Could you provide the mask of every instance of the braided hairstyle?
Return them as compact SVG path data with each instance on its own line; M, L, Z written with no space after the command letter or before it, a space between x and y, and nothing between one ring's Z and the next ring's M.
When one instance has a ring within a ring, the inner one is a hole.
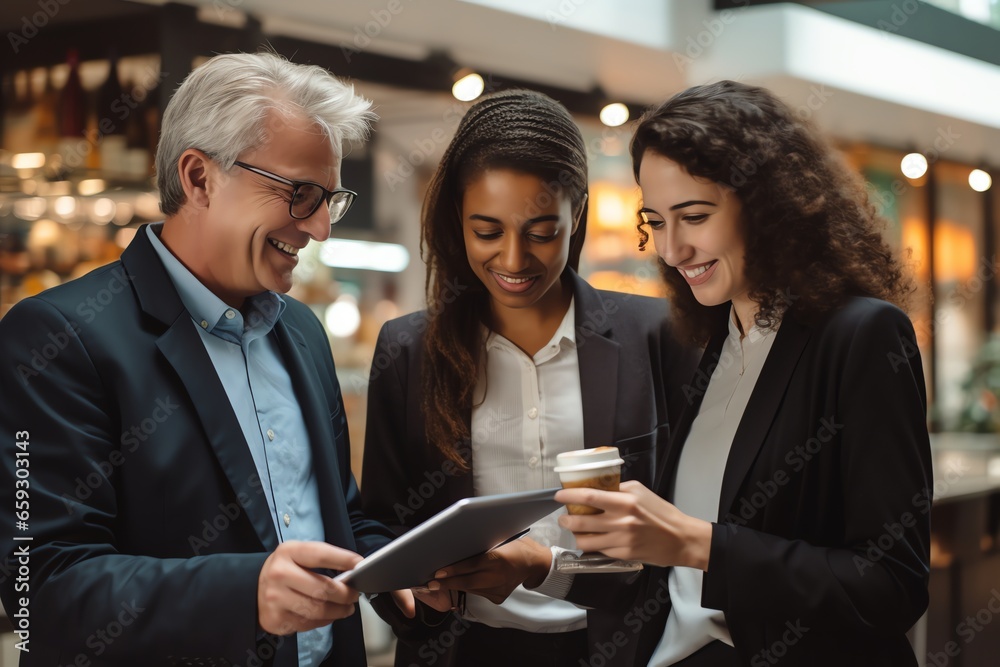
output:
M488 324L489 293L468 264L463 235L461 204L465 188L489 169L509 169L541 178L551 192L568 196L574 218L581 220L571 240L567 269L577 270L586 230L588 174L586 148L581 134L568 111L561 104L543 94L527 90L509 90L484 97L468 108L428 187L421 216L421 255L427 266L426 290L428 324L424 339L425 356L422 372L423 400L427 440L462 469L468 469L468 448L460 452L460 445L471 438L468 416L473 406L473 393L484 364L485 353L479 325Z
M740 199L743 210L746 276L750 285L749 298L760 305L754 322L763 329L777 326L786 308L793 306L800 321L808 322L836 309L850 296L865 296L883 299L903 308L914 288L900 261L881 234L885 222L871 202L863 182L813 128L767 89L726 81L686 89L641 117L629 148L637 181L643 156L650 151L676 162L692 176L705 178L725 186ZM712 332L718 308L706 308L697 302L690 287L679 272L668 267L659 259L678 329L694 342L705 343ZM640 250L650 237L639 220Z

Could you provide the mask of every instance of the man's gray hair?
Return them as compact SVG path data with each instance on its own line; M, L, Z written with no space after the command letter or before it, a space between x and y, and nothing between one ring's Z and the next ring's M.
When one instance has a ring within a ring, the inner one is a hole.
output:
M260 147L270 139L268 122L272 112L299 117L316 122L339 155L344 140L357 141L365 139L376 116L371 110L371 102L355 94L353 86L342 81L323 68L292 63L279 55L269 53L241 54L217 55L189 74L177 90L165 110L155 162L161 209L168 216L176 214L186 199L177 170L178 159L185 150L196 147L218 162L227 171L243 152Z

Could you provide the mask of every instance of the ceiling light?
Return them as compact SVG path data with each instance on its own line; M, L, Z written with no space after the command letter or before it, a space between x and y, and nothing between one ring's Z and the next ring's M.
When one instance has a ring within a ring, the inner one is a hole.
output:
M908 178L913 179L917 179L921 177L927 172L928 164L925 156L919 153L910 153L903 157L901 161L901 172Z
M968 180L970 187L977 192L984 192L990 189L992 182L990 174L983 170L979 169L975 169L969 173Z
M625 104L618 102L605 105L601 110L599 116L602 123L607 126L612 127L617 127L622 125L628 121L630 116L628 107Z
M485 88L485 83L481 75L473 71L467 70L462 70L456 75L456 79L452 87L452 93L455 98L460 101L467 102L477 99L483 92Z
M409 262L409 252L403 245L343 239L327 239L320 248L320 261L329 267L381 271L398 273L405 269Z

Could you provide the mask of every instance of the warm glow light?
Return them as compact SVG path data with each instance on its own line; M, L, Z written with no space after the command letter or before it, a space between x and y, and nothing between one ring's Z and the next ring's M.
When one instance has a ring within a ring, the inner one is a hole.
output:
M113 220L116 225L123 226L128 225L131 221L134 214L134 209L133 205L127 202L117 202L116 207L116 211Z
M396 244L361 241L342 239L329 239L322 244L320 252L320 261L329 267L384 271L389 272L401 272L409 265L409 252L404 246Z
M460 101L468 102L476 99L483 93L485 86L482 76L475 72L471 72L458 79L453 85L452 92L454 97Z
M633 274L621 273L617 271L597 271L590 274L587 281L595 288L612 291L622 291L633 294L662 298L665 292L664 286L654 272L651 278L642 278Z
M72 216L75 212L77 207L77 203L75 198L71 196L63 196L56 199L53 208L54 212L58 215L65 218Z
M350 295L342 295L325 310L325 323L328 330L333 336L344 338L354 335L360 326L361 318L356 299Z
M150 193L143 193L135 198L134 210L140 217L151 220L156 219L162 215L159 206L159 201L157 195Z
M45 163L45 153L24 153L12 155L11 166L15 169L35 169L43 167Z
M106 182L102 179L88 179L80 181L78 185L78 191L80 195L87 196L92 196L104 191L106 188Z
M91 217L91 221L97 224L103 225L109 223L115 217L116 211L116 205L114 201L108 198L100 198L94 202Z
M979 169L976 169L970 172L968 179L969 184L972 189L978 192L985 192L992 186L992 179L989 173Z
M935 274L936 281L943 282L958 281L965 282L971 280L975 272L976 266L976 247L975 238L972 231L969 227L945 220L936 222L934 236Z
M135 236L137 230L134 228L122 228L115 235L115 242L117 246L123 249L129 245Z
M918 153L910 153L903 157L901 161L901 171L907 178L914 179L920 178L926 173L928 166L926 157Z
M40 197L34 197L27 199L20 199L14 202L14 215L23 220L30 221L36 220L45 213L47 207L47 203L45 199Z
M28 246L36 248L52 246L58 243L62 235L60 225L49 219L41 219L33 224L29 233L27 241Z
M590 189L591 202L590 211L591 217L597 228L611 230L625 230L634 224L636 207L636 202L630 202L625 189L619 186L609 183L594 183Z
M622 103L612 103L603 107L599 115L601 122L607 126L612 127L617 127L628 121L630 115L628 107Z

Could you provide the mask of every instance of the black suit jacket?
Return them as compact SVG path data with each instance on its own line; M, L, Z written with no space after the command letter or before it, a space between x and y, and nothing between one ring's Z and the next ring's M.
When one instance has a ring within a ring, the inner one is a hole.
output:
M583 408L584 448L616 445L625 461L622 477L652 483L657 453L668 441L670 416L679 410L684 399L681 383L693 369L698 355L673 339L665 300L594 289L570 270L575 299L576 333ZM365 513L401 534L461 499L473 496L472 457L468 442L464 444L469 470L463 473L425 438L425 420L421 409L422 387L423 334L428 323L423 311L388 322L380 332L370 377L366 440L362 481L362 496ZM422 634L393 622L397 634L404 640L424 638ZM410 664L400 655L409 649L402 645L397 652L397 664Z
M927 608L932 477L930 451L925 419L925 385L912 325L901 310L876 299L856 298L817 324L806 327L791 310L784 318L733 441L723 477L718 522L714 524L709 566L704 578L702 606L723 611L742 665L774 664L819 666L917 665L905 634ZM606 591L588 591L581 596L607 605L591 625L599 639L616 650L612 665L646 664L661 636L670 607L666 568L650 568L627 593L611 599ZM692 381L684 387L690 401L681 418L654 489L665 498L672 498L677 462L728 331L723 318Z
M15 433L26 430L30 455L30 584L31 652L22 654L22 665L71 664L81 654L95 664L163 665L217 659L215 664L261 662L282 665L296 665L296 637L263 637L257 630L257 579L263 562L278 540L251 454L213 363L142 227L119 261L16 305L0 323L0 343L5 361L0 373L2 449L0 520L6 532L14 527ZM342 399L325 331L308 307L286 296L287 307L273 331L295 388L309 434L327 542L365 555L389 541L387 529L364 518L349 464L349 443ZM334 645L328 665L366 665L359 614L334 623ZM9 575L1 588L6 609L14 614L23 595ZM8 533L0 547L8 565L13 547Z

